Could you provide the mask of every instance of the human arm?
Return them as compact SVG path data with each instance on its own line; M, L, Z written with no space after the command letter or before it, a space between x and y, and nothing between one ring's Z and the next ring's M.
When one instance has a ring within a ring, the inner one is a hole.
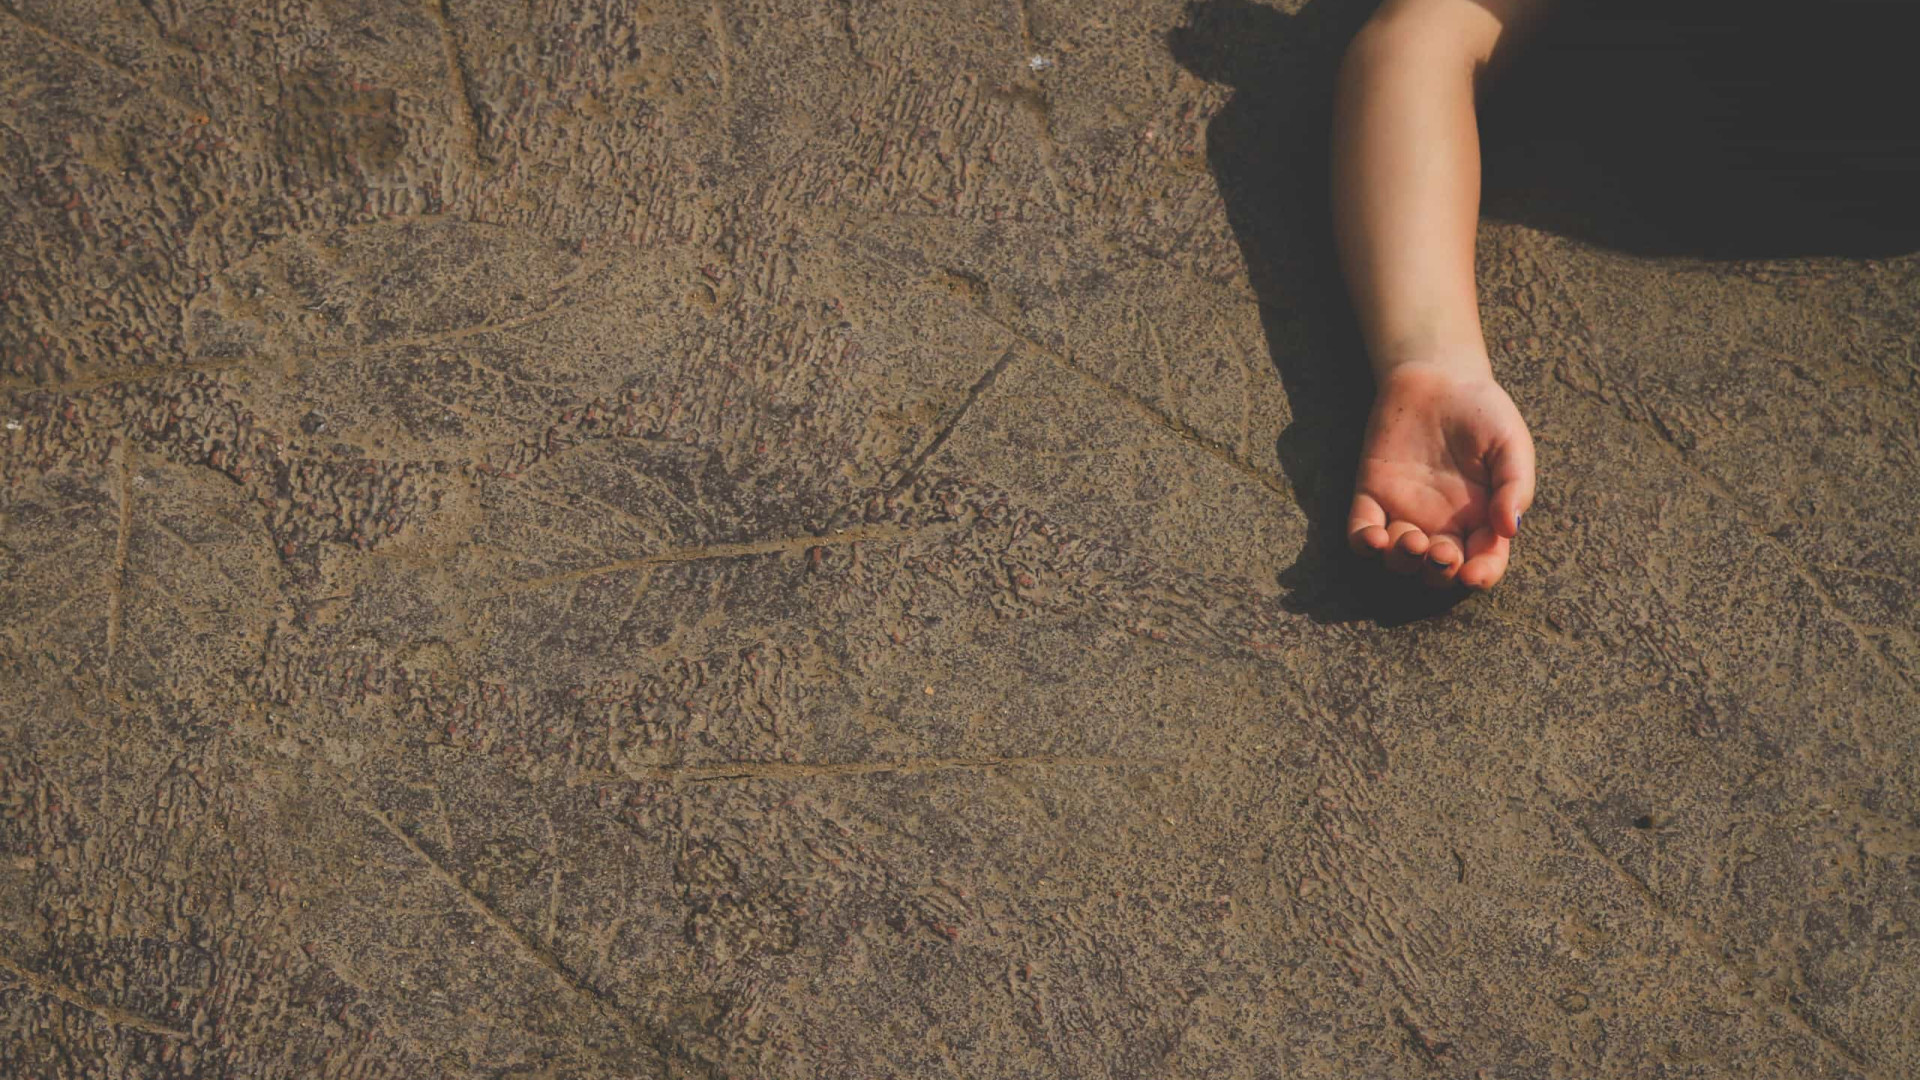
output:
M1490 587L1504 574L1511 540L1534 491L1532 440L1513 402L1494 380L1478 316L1473 258L1481 179L1475 101L1487 78L1552 0L1388 0L1352 41L1341 64L1335 93L1332 174L1334 226L1342 267L1374 372L1377 391L1348 527L1351 546L1401 572L1423 570L1428 583Z

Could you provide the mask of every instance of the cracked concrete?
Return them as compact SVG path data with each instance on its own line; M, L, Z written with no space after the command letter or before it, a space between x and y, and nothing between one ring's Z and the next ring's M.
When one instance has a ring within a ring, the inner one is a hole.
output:
M1920 634L1918 230L1906 188L1850 217L1715 179L1736 231L1628 181L1687 167L1681 137L1639 148L1604 129L1615 112L1687 99L1686 87L1610 83L1573 28L1544 42L1490 123L1479 281L1494 363L1536 431L1543 481L1507 583L1485 597L1434 595L1350 562L1338 532L1368 386L1325 236L1324 115L1332 64L1368 2L981 0L833 4L290 0L252 5L0 2L0 851L0 1075L27 1077L1620 1077L1885 1078L1920 1074ZM1857 108L1817 64L1798 92L1817 108Z

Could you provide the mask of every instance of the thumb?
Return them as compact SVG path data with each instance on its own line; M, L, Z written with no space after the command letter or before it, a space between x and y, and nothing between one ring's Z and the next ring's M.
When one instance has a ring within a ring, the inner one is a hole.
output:
M1517 435L1498 449L1491 463L1491 479L1493 491L1489 506L1490 525L1499 536L1511 539L1517 534L1521 515L1532 503L1535 491L1535 454L1530 434L1523 427Z

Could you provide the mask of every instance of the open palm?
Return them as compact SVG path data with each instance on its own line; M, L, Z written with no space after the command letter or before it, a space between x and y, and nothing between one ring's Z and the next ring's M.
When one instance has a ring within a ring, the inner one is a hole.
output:
M1534 452L1529 431L1509 395L1487 374L1462 375L1444 369L1410 365L1391 371L1381 379L1366 434L1348 526L1349 542L1358 553L1381 557L1390 569L1402 573L1421 571L1429 585L1490 588L1504 573L1521 514L1531 502L1534 488Z

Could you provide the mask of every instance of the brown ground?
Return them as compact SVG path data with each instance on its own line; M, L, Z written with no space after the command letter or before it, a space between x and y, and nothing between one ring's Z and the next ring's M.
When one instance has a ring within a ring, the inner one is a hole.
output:
M1920 589L1917 258L1722 260L1607 251L1572 230L1511 221L1483 231L1482 289L1496 365L1535 426L1545 478L1508 582L1490 596L1434 600L1355 571L1330 535L1366 387L1326 259L1316 154L1333 56L1367 3L1318 0L1304 11L1085 0L686 0L272 0L266 4L11 0L0 6L0 1052L4 1077L1877 1077L1920 1075Z

